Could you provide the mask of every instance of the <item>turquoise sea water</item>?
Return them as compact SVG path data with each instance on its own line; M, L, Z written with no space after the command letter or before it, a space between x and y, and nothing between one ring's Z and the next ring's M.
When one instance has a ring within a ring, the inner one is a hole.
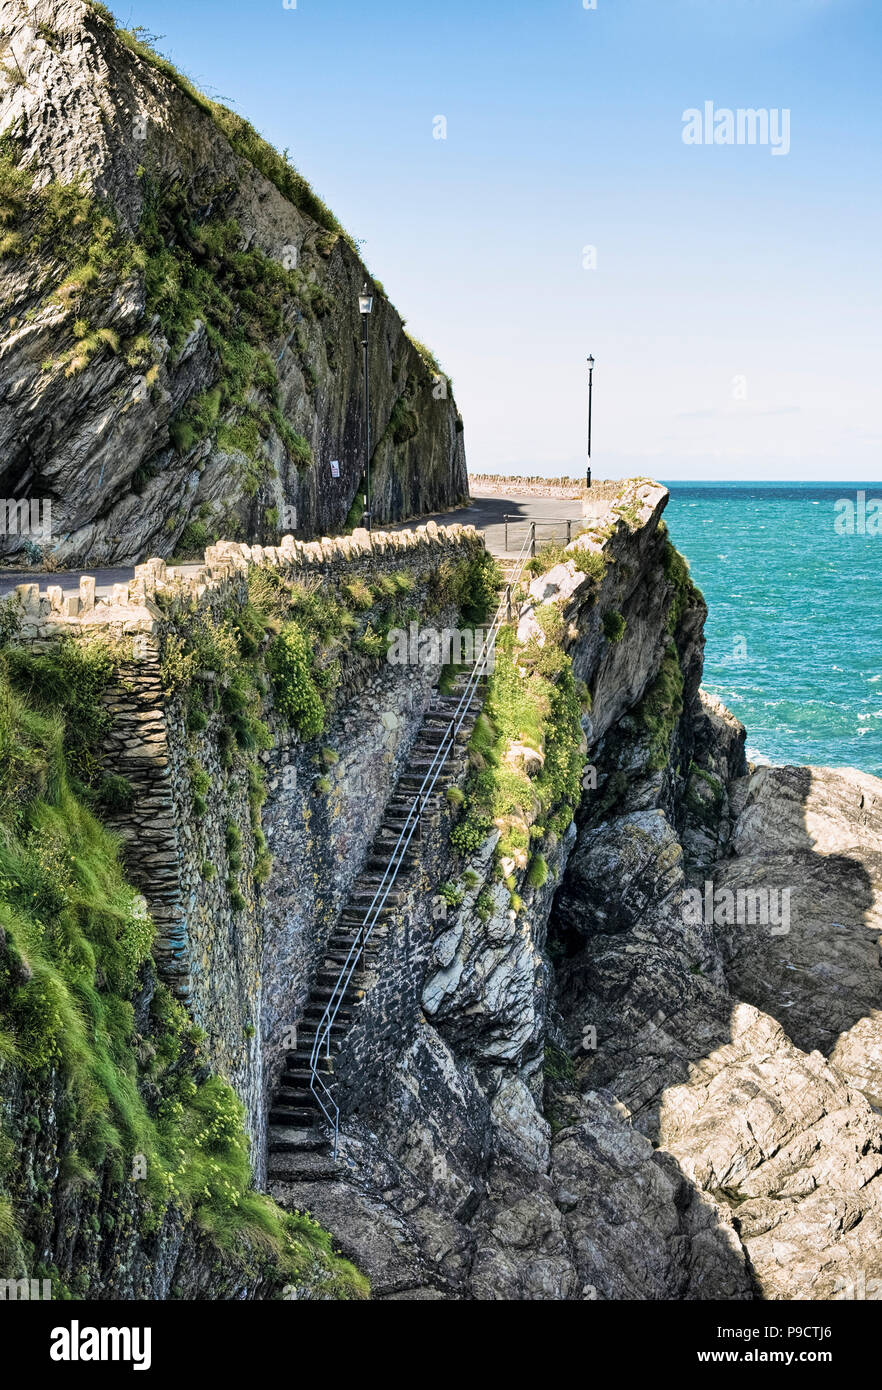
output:
M882 535L836 534L836 501L864 491L867 499L882 498L882 483L787 484L673 482L666 516L672 540L687 558L709 605L703 686L721 699L746 724L748 753L755 761L849 765L882 777Z

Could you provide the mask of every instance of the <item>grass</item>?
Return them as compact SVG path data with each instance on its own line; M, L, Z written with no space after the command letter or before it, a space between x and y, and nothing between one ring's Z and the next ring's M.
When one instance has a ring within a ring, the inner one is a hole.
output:
M569 825L580 798L582 704L569 657L551 641L540 647L535 639L519 644L511 627L502 629L497 644L495 668L489 682L484 709L476 723L470 743L471 772L466 784L464 813L450 835L454 847L465 856L476 851L494 824L500 830L497 857L525 854L532 839L551 831L559 834ZM523 744L543 754L541 770L531 778L520 761L512 761L506 756L514 744ZM544 616L549 632L553 626L551 613ZM541 863L535 863L534 877L541 876Z
M692 580L689 571L688 562L673 545L666 537L664 556L664 574L672 590L672 598L666 621L666 632L671 636L678 627L687 606L693 603L704 603L703 596Z
M634 712L634 716L648 736L647 771L660 771L667 765L673 733L683 709L684 678L674 642L670 639L657 677Z

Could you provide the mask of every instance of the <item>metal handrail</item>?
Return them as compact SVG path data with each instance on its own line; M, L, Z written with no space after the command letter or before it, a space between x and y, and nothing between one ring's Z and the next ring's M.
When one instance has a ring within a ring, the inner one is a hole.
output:
M337 1158L340 1112L339 1107L317 1067L324 1048L329 1061L331 1031L362 952L393 888L411 840L431 794L470 708L476 688L486 669L500 629L506 621L510 603L509 595L519 581L527 560L530 541L528 536L515 563L516 570L508 581L506 594L501 599L454 715L443 735L432 762L414 799L369 908L341 969L317 1028L310 1056L310 1090L334 1133L333 1157Z
M506 554L508 550L509 524L524 525L529 528L528 538L531 546L531 557L536 555L536 526L566 526L567 532L567 545L573 540L572 531L573 525L578 523L578 519L566 517L532 518L519 513L517 514L503 514L504 532L505 540L504 547Z

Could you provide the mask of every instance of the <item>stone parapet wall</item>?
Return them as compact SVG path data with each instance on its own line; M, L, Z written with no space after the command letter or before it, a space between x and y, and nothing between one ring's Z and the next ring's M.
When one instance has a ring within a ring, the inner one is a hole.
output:
M277 548L223 541L206 549L203 565L170 566L157 557L134 567L134 579L114 585L108 597L97 595L95 577L82 576L78 593L66 593L60 585L22 584L8 602L18 618L24 640L50 639L105 628L110 636L149 634L163 617L172 620L193 602L221 604L241 593L241 578L252 565L269 567L291 576L306 572L334 574L367 572L378 567L432 567L442 551L453 552L483 547L483 540L473 526L452 525L441 527L432 521L416 528L390 532L356 529L352 534L303 543L287 535Z

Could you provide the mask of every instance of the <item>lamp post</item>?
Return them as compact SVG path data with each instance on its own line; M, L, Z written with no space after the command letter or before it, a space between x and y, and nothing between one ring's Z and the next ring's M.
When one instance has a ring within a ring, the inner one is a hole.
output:
M372 310L373 298L366 281L359 297L359 308L362 318L362 335L364 382L364 405L365 419L364 432L366 499L367 504L366 517L368 530L372 530L372 506L370 464L370 403L369 380L369 348L368 325L369 316Z
M592 430L593 386L593 373L595 360L591 354L587 359L589 374L588 430L588 456L587 479L587 487L591 488L591 464Z

